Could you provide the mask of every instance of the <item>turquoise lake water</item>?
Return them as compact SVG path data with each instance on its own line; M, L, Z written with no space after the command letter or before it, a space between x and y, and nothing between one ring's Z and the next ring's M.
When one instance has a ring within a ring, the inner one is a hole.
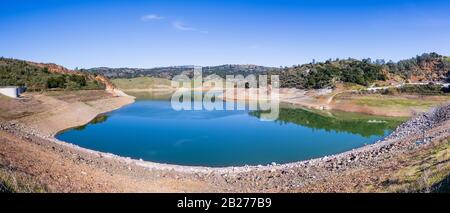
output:
M274 162L279 164L315 158L342 152L363 146L374 142L390 133L401 121L386 118L374 117L343 113L331 114L317 113L302 109L288 107L280 109L280 118L276 121L262 121L258 118L260 111L176 111L172 109L169 101L161 100L141 99L130 105L98 117L89 124L60 133L57 138L89 149L116 154L121 156L155 162L182 165L208 166L219 167L224 166L265 165Z

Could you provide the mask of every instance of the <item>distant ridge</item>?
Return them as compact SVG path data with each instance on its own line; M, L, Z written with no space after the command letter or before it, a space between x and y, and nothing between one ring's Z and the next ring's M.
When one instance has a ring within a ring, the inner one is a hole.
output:
M103 75L109 78L124 78L147 77L154 77L170 79L174 76L183 73L190 75L193 71L194 65L185 65L183 66L170 66L166 67L146 68L115 68L101 67L89 69L87 71L92 73L99 74ZM204 75L216 74L220 76L225 77L225 75L235 75L242 74L242 75L266 73L270 71L278 70L279 68L261 66L257 65L242 65L229 64L225 65L215 66L210 66L202 67L202 71Z
M361 60L353 59L331 59L324 62L314 62L306 64L282 68L269 67L249 64L243 65L230 64L217 66L202 66L203 76L214 74L224 77L228 75L243 75L256 74L279 75L281 87L290 88L310 89L333 88L340 82L357 84L367 86L377 83L414 82L426 83L431 82L450 82L450 57L440 55L436 53L426 53L412 58L395 62L390 61L365 59ZM9 59L0 57L0 85L24 85L31 89L42 90L51 88L72 89L96 89L103 88L114 91L115 87L108 78L156 77L167 79L171 79L176 75L183 73L191 77L193 73L193 65L161 67L147 69L143 68L114 68L102 67L85 70L71 70L57 64L32 62L15 59Z
M448 82L450 77L450 57L440 55L436 53L427 53L411 58L397 62L387 61L378 59L373 61L369 58L360 60L350 58L348 59L331 59L324 62L315 62L289 67L281 68L269 67L254 65L231 65L233 64L202 67L203 75L217 74L222 77L228 75L271 74L275 74L280 76L281 87L297 88L304 89L317 89L334 87L336 83L341 82L355 83L360 85L367 86L375 82ZM93 68L86 71L103 75L109 78L155 77L169 79L176 75L183 73L188 75L192 75L194 66L190 65L180 66L162 67L146 69L140 68L109 68L105 67Z

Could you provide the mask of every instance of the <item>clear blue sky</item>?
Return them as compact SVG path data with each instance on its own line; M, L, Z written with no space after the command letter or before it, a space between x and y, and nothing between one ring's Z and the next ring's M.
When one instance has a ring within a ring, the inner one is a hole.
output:
M450 0L391 0L301 1L283 0L273 1L217 0L203 1L197 0L181 1L171 0L137 1L36 0L0 0L0 56L10 57L41 62L53 62L72 68L88 68L100 66L119 67L149 67L175 65L256 64L275 66L288 66L309 62L313 59L324 60L330 58L365 57L397 60L412 57L420 53L433 51L450 56Z

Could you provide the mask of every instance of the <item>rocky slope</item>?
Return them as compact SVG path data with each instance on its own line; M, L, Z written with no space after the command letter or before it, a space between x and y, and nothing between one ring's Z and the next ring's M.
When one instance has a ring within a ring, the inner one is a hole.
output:
M407 60L402 60L395 64L393 63L388 63L387 66L390 72L396 74L400 75L404 78L412 82L419 82L423 81L427 82L434 81L449 81L450 75L450 62L446 56L443 56L436 53L430 53L428 54L423 54Z
M48 191L63 192L342 192L417 191L426 190L445 179L450 173L449 153L450 121L450 104L420 115L401 125L388 137L374 144L340 154L306 161L279 165L215 168L176 166L140 161L85 149L59 141L41 134L39 130L14 122L5 122L0 125L0 164L20 175L31 177Z

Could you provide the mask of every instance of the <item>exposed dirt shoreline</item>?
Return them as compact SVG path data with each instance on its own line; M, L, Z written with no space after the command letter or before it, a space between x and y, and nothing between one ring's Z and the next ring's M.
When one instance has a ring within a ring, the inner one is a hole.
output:
M444 173L448 172L448 139L450 135L450 105L446 105L414 118L398 127L391 135L377 143L336 155L304 161L279 165L214 168L170 165L141 161L86 149L55 139L54 135L60 131L87 123L99 114L119 108L134 101L129 97L115 97L81 103L79 102L71 103L40 95L35 97L50 105L46 111L22 118L2 123L0 127L0 147L1 165L15 171L20 175L30 176L49 191L60 192L343 192L366 191L398 191L399 184L384 184L402 170L414 164L412 160L427 156L437 148L444 146ZM422 139L422 130L426 131L426 143L416 143Z
M41 113L36 114L18 119L17 121L26 125L44 135L49 136L55 136L57 133L65 130L71 128L84 125L92 120L100 114L115 110L134 102L134 97L128 96L116 96L83 102L79 101L69 102L45 95L39 94L33 94L31 98L38 100L44 103L47 110Z
M408 94L388 95L384 95L374 92L366 91L366 94L360 94L362 91L350 90L342 88L333 89L304 90L293 88L280 88L278 91L278 99L280 103L291 104L300 107L318 110L333 110L347 112L359 113L376 116L397 117L410 117L420 113L425 112L433 106L439 105L441 103L450 103L450 96L434 96L430 95L428 96ZM179 90L178 92L189 91L218 92L224 93L217 98L227 101L262 101L267 102L273 99L268 95L259 96L258 89L246 89L239 91L230 92L230 97L227 97L228 94L222 89L204 88L184 89ZM133 93L137 92L152 93L164 92L168 95L178 90L174 88L168 89L160 88L152 89L128 89L124 91ZM370 102L375 100L379 103L375 106Z

